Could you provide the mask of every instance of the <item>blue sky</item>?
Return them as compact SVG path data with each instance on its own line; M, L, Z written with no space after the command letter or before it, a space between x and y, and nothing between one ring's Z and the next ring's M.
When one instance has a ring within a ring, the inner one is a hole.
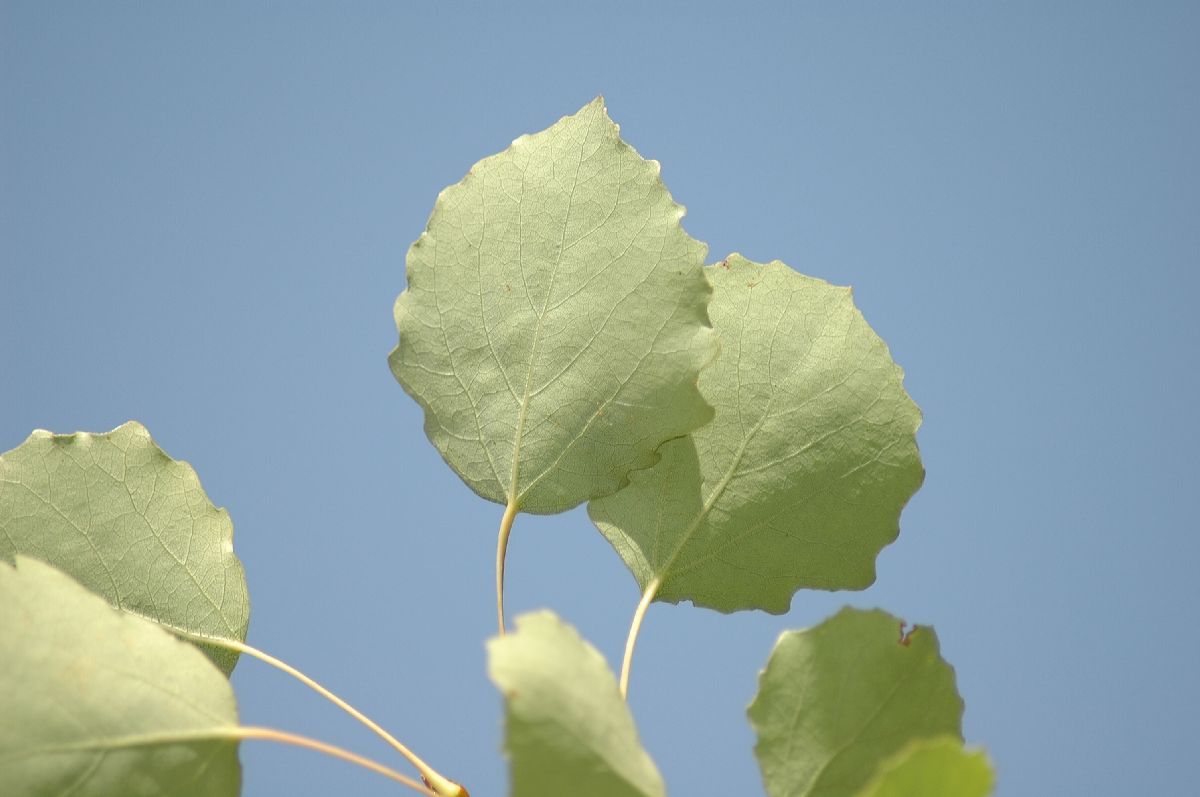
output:
M631 699L644 740L674 795L756 794L759 787L744 710L776 635L817 622L843 604L880 607L937 629L965 696L967 740L987 747L1000 770L999 795L1188 793L1199 692L1196 622L1200 549L1194 512L1200 231L1200 13L1192 3L605 4L578 11L557 4L1 3L0 8L0 451L18 445L33 428L104 431L134 417L173 455L194 463L212 499L231 510L253 600L250 640L327 682L481 797L504 794L499 700L484 673L483 640L493 632L492 555L501 508L475 498L424 440L419 410L392 379L385 357L396 341L390 306L404 285L403 254L422 229L438 192L480 159L603 94L624 135L643 155L662 161L664 179L715 261L733 250L855 288L856 301L906 371L906 385L926 414L919 438L928 474L868 592L798 594L787 617L653 606L640 642ZM552 606L616 662L638 590L581 510L551 518L519 517L510 550L510 612ZM301 687L249 660L234 675L244 721L304 732L387 759L387 749ZM393 784L306 753L249 742L244 748L246 795L390 794Z

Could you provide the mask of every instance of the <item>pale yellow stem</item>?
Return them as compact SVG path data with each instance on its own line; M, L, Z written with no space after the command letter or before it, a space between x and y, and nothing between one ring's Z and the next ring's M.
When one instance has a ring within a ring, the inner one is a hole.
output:
M467 793L463 787L440 774L382 727L321 684L289 664L248 644L232 639L196 634L172 627L175 633L190 639L203 642L251 656L293 677L334 704L364 725L385 741L412 764L439 797L466 797Z
M498 535L496 562L496 578L497 606L499 633L502 637L505 633L504 588L505 563L507 546L514 520L518 511L515 499L509 501L502 518Z
M292 745L322 753L367 769L404 785L428 797L442 797L442 793L420 783L379 763L339 747L313 739L295 734L268 728L244 726L232 729L230 737L248 740L263 740ZM460 790L461 794L466 795L465 791Z
M339 747L307 737L271 728L248 726L230 726L174 731L167 731L111 737L36 749L22 752L36 754L88 751L109 751L213 741L226 741L265 740L299 747L319 752L364 768L402 784L428 797L442 797L436 791L382 764ZM27 757L18 752L15 757Z
M649 606L653 601L661 583L657 577L648 584L635 610L625 647L619 684L621 696L627 700L631 666L638 635Z

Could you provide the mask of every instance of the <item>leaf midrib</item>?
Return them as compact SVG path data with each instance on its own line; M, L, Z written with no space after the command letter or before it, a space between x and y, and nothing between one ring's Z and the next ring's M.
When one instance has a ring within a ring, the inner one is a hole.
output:
M679 556L734 478L738 475L738 470L751 442L771 416L772 407L782 388L811 358L812 346L804 356L799 358L789 372L780 382L781 388L772 392L760 417L748 434L744 435L743 440L720 482L706 500L701 509L681 536L679 542L660 571L655 573L655 581L661 584L665 582ZM742 315L742 332L739 336L738 361L734 368L735 373L739 373L742 348L741 342L745 336L745 323L752 301L747 295L745 310ZM794 289L788 297L788 305L780 314L780 319L788 313L797 293ZM739 377L735 390L738 402L739 424L741 412L741 382ZM823 318L821 332L832 322L834 313ZM778 318L776 328L772 335L772 347L777 336Z
M534 332L525 377L525 381L514 438L508 501L510 505L516 506L518 499L517 489L520 475L521 447L530 402L533 373L544 326L544 322L550 306L550 302L565 250L565 237L573 209L573 204L587 141L590 137L596 116L593 112L579 147L579 153L568 201L568 205L563 221L557 257L550 276L550 283L547 288Z
M854 732L826 758L819 767L804 789L799 793L798 797L811 797L815 790L833 762L847 751L879 717L904 686L917 672L920 668L921 662L919 658L914 657L914 663L898 678L893 686L879 704Z

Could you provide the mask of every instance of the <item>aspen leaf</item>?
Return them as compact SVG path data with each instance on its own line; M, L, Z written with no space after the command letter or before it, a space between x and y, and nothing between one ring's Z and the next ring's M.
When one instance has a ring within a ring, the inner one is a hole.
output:
M239 793L241 776L235 740L221 737L238 726L236 705L229 681L195 646L182 642L152 622L117 610L62 572L38 560L17 556L15 567L0 562L0 772L0 783L5 797L37 797L68 794L72 797L233 797Z
M814 628L782 634L759 680L759 690L747 712L758 738L755 750L769 797L845 797L862 788L881 764L914 740L949 735L960 741L963 704L956 687L953 669L941 658L935 632L921 625L902 635L903 622L881 610L868 611L846 608Z
M924 479L914 435L921 418L886 347L853 305L850 290L801 275L778 261L762 266L735 255L707 270L715 288L709 311L721 345L721 356L700 375L701 392L717 411L711 423L661 447L662 461L649 470L633 473L627 489L590 502L589 515L633 572L644 592L653 585L656 601L687 601L726 612L755 608L782 614L798 589L862 589L874 582L876 554L897 535L900 511Z
M660 775L640 743L629 708L620 695L617 682L600 653L581 638L577 632L548 610L517 617L515 631L488 642L489 672L506 699L506 748L511 764L511 797L543 797L547 795L571 795L575 797L664 797L665 791Z
M227 512L211 504L190 464L169 458L140 423L129 422L108 433L56 435L38 429L20 446L0 456L0 561L11 561L21 553L53 564L119 609L144 616L167 627L209 636L245 640L250 606L243 569L232 548L232 525ZM237 662L237 653L205 644L201 648L228 674Z
M599 98L540 133L519 137L508 150L476 163L463 181L441 192L424 234L409 248L406 287L394 306L400 343L389 357L394 376L425 411L425 432L451 467L482 497L535 513L556 513L622 487L630 470L652 466L657 446L706 422L712 414L696 388L697 374L716 352L706 312L710 289L702 270L706 247L686 234L679 223L684 212L663 186L657 162L645 160L624 143Z

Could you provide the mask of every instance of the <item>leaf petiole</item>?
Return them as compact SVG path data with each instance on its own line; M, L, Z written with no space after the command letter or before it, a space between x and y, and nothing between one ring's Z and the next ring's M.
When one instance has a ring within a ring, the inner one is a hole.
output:
M496 558L496 576L497 608L499 633L502 637L505 633L504 590L505 561L508 542L515 517L518 512L517 504L515 499L511 499L507 505L499 527Z
M621 697L627 699L629 682L632 660L636 643L644 618L649 606L653 601L661 584L660 579L655 578L647 586L635 610L625 647L619 682Z
M117 737L101 741L67 744L19 752L14 756L0 755L0 760L31 755L51 755L85 751L103 751L196 742L227 740L231 741L260 740L277 742L316 751L367 769L404 785L428 797L442 797L436 791L382 764L342 748L304 736L270 728L251 726L233 726L190 731L163 732Z
M273 729L261 727L240 726L231 730L230 738L249 740L261 740L287 744L322 753L367 769L404 785L428 797L444 797L444 793L416 781L380 763L339 747L307 737ZM458 793L466 797L466 791L459 786Z
M418 771L437 797L469 797L466 789L439 773L382 727L334 693L296 668L265 652L238 640L202 635L172 627L167 628L176 635L235 651L255 658L291 676L340 708L380 737L410 762Z

